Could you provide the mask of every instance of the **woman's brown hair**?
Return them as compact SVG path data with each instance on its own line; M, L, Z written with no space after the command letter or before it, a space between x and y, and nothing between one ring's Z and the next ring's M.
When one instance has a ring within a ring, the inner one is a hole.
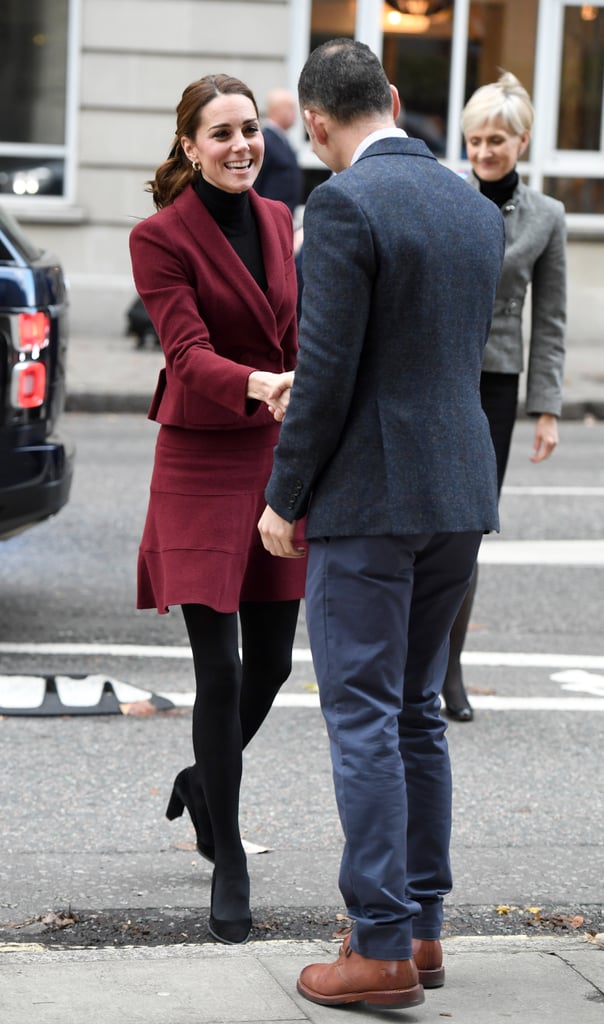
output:
M251 100L258 116L258 108L252 91L240 80L225 74L205 76L186 87L176 110L177 117L176 132L168 157L156 170L154 179L147 181L147 191L152 194L154 203L157 209L170 205L174 200L194 178L196 172L182 149L181 140L185 136L193 140L199 127L202 111L206 104L221 94L237 94L245 96Z

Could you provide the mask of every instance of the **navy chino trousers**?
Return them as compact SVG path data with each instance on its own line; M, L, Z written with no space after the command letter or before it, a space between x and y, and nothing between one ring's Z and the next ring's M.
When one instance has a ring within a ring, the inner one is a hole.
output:
M330 745L336 799L345 841L338 884L354 924L351 947L365 957L388 960L411 958L411 938L436 939L441 931L444 896L452 887L449 853L451 822L451 772L444 721L440 713L440 693L447 665L449 632L472 576L482 532L380 537L335 537L309 541L306 610L309 638Z

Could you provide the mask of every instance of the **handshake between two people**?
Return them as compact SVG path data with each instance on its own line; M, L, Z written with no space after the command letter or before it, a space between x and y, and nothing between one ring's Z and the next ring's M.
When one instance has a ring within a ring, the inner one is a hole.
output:
M294 378L294 370L277 374L266 371L253 371L248 378L247 397L265 402L275 419L280 422L284 419L289 402ZM306 550L295 537L296 523L285 520L267 505L258 523L258 527L263 545L271 555L288 558L305 558Z
M260 370L252 372L248 378L247 397L261 401L265 403L277 422L283 422L289 402L294 378L294 370L280 373L275 373Z

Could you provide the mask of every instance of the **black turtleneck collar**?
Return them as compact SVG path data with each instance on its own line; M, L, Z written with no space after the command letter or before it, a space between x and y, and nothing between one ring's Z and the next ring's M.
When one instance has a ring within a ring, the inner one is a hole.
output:
M211 184L204 179L201 173L198 173L194 180L194 188L201 200L227 237L242 234L250 230L253 220L248 191L237 193L230 193Z
M518 174L515 168L502 178L496 181L484 181L476 175L479 182L480 192L501 208L511 199L518 184L519 178Z
M260 239L256 220L253 214L248 191L237 193L229 193L212 185L203 178L201 173L197 173L193 185L198 196L228 241L263 291L267 291L267 282Z

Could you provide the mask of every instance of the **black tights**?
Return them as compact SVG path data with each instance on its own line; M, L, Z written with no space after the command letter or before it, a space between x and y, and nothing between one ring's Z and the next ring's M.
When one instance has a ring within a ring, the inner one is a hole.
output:
M291 672L292 650L299 607L297 601L259 603L243 602L239 608L242 654L239 658L237 613L223 614L203 605L183 605L182 609L192 649L196 682L196 696L193 712L193 745L197 774L206 804L196 807L201 831L210 829L215 849L216 868L214 902L215 917L234 917L233 898L237 901L234 877L247 877L239 827L239 796L242 767L242 750L256 733L269 711L277 693ZM240 886L239 904L245 895Z

